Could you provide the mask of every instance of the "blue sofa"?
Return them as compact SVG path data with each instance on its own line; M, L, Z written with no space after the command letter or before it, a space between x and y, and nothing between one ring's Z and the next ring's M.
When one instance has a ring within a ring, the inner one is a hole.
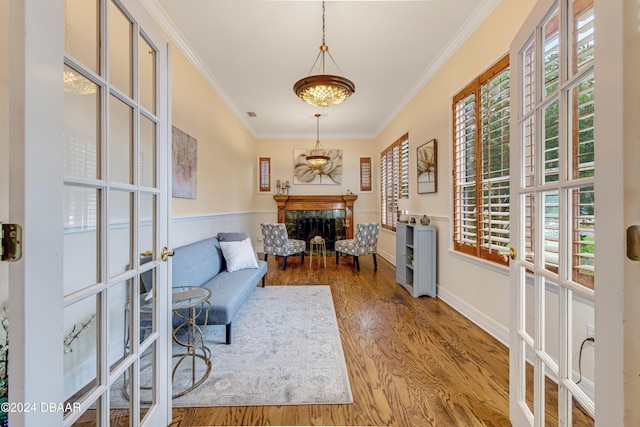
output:
M214 325L226 325L226 344L230 344L232 340L232 322L234 315L255 289L258 282L261 281L264 288L267 269L267 262L257 259L258 268L248 268L231 272L227 271L225 261L220 244L221 235L226 235L228 240L237 240L247 233L221 233L217 236L176 248L172 261L172 275L173 287L188 286L202 286L208 288L212 293L208 310L207 324ZM197 323L204 324L204 311L198 318ZM180 322L174 315L174 326Z

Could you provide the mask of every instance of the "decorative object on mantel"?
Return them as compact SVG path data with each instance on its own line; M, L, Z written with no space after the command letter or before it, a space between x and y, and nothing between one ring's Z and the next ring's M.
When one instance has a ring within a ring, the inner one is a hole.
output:
M178 198L196 199L197 161L197 140L176 127L172 126L172 196Z
M320 143L319 134L319 122L320 114L315 114L317 125L317 137L315 146L310 155L307 156L306 159L312 169L322 170L331 158L325 154Z
M417 164L418 188L417 192L420 194L437 192L437 142L435 138L417 148Z
M325 42L325 3L323 0L322 5L322 43L318 54L315 61L312 66L307 77L301 79L294 84L293 90L299 98L311 105L323 107L338 105L344 101L355 92L355 84L350 80L341 76L325 74L325 55L328 55L340 74L341 72L335 61L329 52L329 48ZM318 61L321 73L313 76L311 74Z
M290 188L290 184L288 180L286 180L284 184L281 184L281 180L278 179L276 182L276 194L279 195L289 195Z
M420 221L421 225L426 226L428 226L429 225L431 220L430 219L425 213L420 219Z
M416 220L415 217L411 217L409 223L412 224L416 224Z

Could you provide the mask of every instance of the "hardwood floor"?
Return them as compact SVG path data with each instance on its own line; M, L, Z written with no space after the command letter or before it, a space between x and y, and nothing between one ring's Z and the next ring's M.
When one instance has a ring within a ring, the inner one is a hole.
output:
M327 257L327 270L316 266L310 267L307 257L302 267L298 257L290 257L286 271L280 270L281 258L270 257L266 285L330 285L332 293L350 380L354 402L348 405L315 405L236 407L174 408L171 427L212 426L384 426L410 427L433 426L510 426L508 415L508 349L439 299L426 297L414 298L395 281L395 267L378 256L378 269L374 270L371 255L361 258L361 272L355 271L351 258L341 257L340 264L336 269L335 257ZM553 382L547 381L546 425L557 425L557 394ZM128 425L128 411L116 410L112 412L112 426ZM593 425L593 421L575 407L573 425ZM90 413L75 425L82 426L95 425L95 421L82 422L92 418Z
M508 351L504 346L440 300L424 297L415 299L395 281L395 268L378 256L378 270L374 271L371 256L364 256L361 261L361 272L355 271L351 258L341 257L338 269L333 257L327 259L327 269L300 265L298 257L290 258L286 272L281 270L279 260L269 259L269 270L266 280L267 285L329 285L332 292L352 389L354 403L349 405L320 405L204 408L174 408L172 426L275 425L426 426L449 426L510 425L508 418Z

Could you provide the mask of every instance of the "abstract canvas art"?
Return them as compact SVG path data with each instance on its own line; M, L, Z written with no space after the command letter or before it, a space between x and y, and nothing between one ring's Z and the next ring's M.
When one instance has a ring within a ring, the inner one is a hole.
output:
M342 150L336 149L332 149L322 150L322 154L328 156L330 159L324 167L320 168L313 167L307 162L306 157L310 155L312 150L296 149L294 152L294 184L308 184L331 185L342 183Z
M197 141L192 137L173 125L172 130L172 196L178 198L184 198L195 199L197 192L196 182L197 176Z
M418 193L433 193L437 191L437 153L436 140L432 139L424 144L417 148L417 175Z

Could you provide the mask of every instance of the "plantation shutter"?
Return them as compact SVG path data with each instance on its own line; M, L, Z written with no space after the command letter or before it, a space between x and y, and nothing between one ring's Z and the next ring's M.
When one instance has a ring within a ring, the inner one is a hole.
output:
M455 249L470 254L475 254L476 238L476 134L476 119L475 92L467 95L455 104L454 119L454 133L455 137L454 152L454 235Z
M405 134L381 153L381 208L382 216L381 221L382 227L395 231L395 227L397 219L398 201L399 198L408 198L409 192L409 143L408 134Z
M360 191L368 191L366 192L372 191L372 181L371 177L372 171L372 161L370 157L364 157L360 159Z
M481 177L482 185L482 213L480 217L480 236L481 248L490 254L503 250L509 246L509 141L509 69L507 68L481 86L482 102L481 108L482 126L481 130L482 158L482 173Z
M501 263L506 263L498 253L509 246L509 119L509 76L508 57L504 57L497 63L454 97L453 104L454 142L454 165L453 176L454 198L454 249L471 255Z
M270 158L266 157L259 157L259 191L262 192L271 192L270 183Z

